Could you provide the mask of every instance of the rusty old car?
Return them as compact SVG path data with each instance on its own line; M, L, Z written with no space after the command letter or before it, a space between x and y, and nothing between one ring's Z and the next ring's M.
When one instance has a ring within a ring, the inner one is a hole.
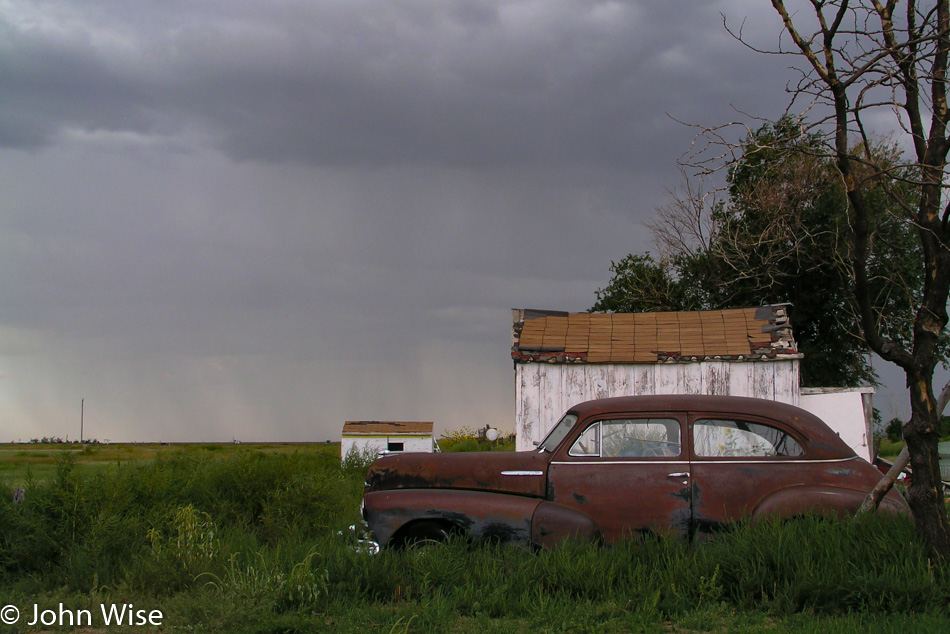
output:
M881 473L860 457L819 418L797 407L767 400L728 396L666 395L609 398L585 402L570 409L534 451L385 455L369 467L362 506L363 519L378 547L396 547L420 541L437 541L458 533L477 540L515 541L545 548L570 537L610 543L637 533L669 530L687 537L718 531L745 517L754 522L766 517L793 518L812 512L840 515L855 512ZM892 490L881 503L884 510L904 514L908 507L899 492Z

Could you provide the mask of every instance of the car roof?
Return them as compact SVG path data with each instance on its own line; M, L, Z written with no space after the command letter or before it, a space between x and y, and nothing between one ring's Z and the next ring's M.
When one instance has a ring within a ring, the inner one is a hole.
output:
M810 412L789 404L763 399L733 396L680 395L651 395L614 397L586 401L571 407L568 411L577 414L581 419L619 413L643 413L654 412L712 414L737 414L765 418L793 428L801 432L808 442L807 452L810 458L831 458L850 457L856 454L825 422Z

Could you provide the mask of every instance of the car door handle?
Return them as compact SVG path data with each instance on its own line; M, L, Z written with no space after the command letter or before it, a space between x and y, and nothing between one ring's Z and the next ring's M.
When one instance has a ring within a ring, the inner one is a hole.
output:
M672 473L668 474L668 477L673 478L678 478L689 477L691 473L687 472L678 472L676 473Z

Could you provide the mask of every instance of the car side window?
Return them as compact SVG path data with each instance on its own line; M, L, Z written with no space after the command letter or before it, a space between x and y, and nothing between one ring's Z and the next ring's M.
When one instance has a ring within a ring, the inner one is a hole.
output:
M600 423L595 423L586 429L576 441L569 452L569 455L574 456L588 457L600 455Z
M673 419L650 418L652 419L624 419L604 421L590 425L575 442L569 453L572 456L591 456L608 458L627 457L672 457L680 455L681 445L679 420Z
M694 454L703 457L793 457L803 455L804 450L801 444L789 434L777 428L768 425L737 420L723 419L699 419L693 425Z

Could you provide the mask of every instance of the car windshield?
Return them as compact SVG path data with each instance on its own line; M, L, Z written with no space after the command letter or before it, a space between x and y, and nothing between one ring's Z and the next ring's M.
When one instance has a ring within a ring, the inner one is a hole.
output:
M546 437L539 445L539 451L553 452L570 430L576 422L578 418L576 414L568 413L559 421Z

